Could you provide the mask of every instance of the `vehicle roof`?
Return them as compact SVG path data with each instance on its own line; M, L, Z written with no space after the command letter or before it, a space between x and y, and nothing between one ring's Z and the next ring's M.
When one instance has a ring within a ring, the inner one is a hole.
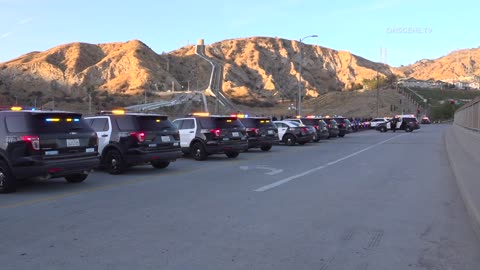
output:
M92 116L88 116L90 117L105 116L149 116L164 117L168 117L167 115L159 114L146 113L132 112L126 112L123 114L118 114L107 112L100 112Z
M5 111L0 111L0 113L17 113L36 114L45 114L58 113L62 113L75 114L82 115L82 113L75 112L69 111L51 110L53 111L47 110L17 110L19 111L11 110L3 110Z
M295 124L299 124L299 123L291 121L285 120L280 120L276 121L271 121L274 123L281 123L295 125Z

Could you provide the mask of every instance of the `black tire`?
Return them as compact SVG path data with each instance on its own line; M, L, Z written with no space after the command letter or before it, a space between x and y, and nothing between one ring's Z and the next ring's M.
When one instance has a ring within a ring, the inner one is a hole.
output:
M3 161L0 161L0 193L11 193L16 191L16 180L13 176L7 163Z
M406 127L405 130L407 132L412 132L412 129L410 127Z
M346 134L339 134L338 136L343 138L345 135Z
M194 159L200 161L204 160L207 158L207 154L205 149L202 143L198 142L195 142L191 147L191 153Z
M169 166L170 162L168 161L151 161L152 168L153 167L157 169L163 169Z
M227 151L229 152L225 152L225 153L228 158L235 158L239 156L239 152L233 151Z
M387 132L387 128L383 126L380 128L381 133L382 132Z
M84 181L88 176L88 174L83 174L83 173L81 174L77 174L69 175L64 177L67 182L70 183L79 183Z
M286 145L291 146L295 145L296 141L296 140L295 136L294 136L290 134L286 134L283 138L283 141Z
M265 151L270 151L272 147L273 146L269 145L267 146L261 146L260 148L261 150L267 152Z
M319 142L320 141L320 137L319 139L318 137L314 139L313 142Z
M126 167L122 157L119 151L118 151L114 149L110 150L106 153L104 161L104 165L106 169L110 174L117 175L123 173Z

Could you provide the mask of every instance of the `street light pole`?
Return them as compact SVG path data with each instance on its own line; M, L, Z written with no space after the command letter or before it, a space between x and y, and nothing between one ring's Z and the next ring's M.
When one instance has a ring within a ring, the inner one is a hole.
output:
M300 56L299 71L298 90L298 104L297 108L298 112L298 116L302 114L301 102L301 95L302 89L301 85L302 75L303 53L302 46L303 48L303 44L302 41L308 38L313 37L318 37L318 35L310 35L299 39L299 50Z

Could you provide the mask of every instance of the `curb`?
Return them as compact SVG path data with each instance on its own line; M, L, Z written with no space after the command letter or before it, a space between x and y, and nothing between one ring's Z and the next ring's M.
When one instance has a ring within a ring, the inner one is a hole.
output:
M454 129L459 127L453 126L443 133L445 147L449 163L453 173L462 198L466 207L468 213L471 219L473 228L476 234L478 239L480 239L480 204L476 205L475 201L472 197L476 191L480 192L480 190L476 190L468 185L468 179L479 179L478 172L475 178L475 173L470 173L468 169L477 168L480 164L476 164L475 159L466 159L464 158L469 156L459 144L455 134L454 133ZM467 160L470 162L460 162L462 156L464 157L463 161Z

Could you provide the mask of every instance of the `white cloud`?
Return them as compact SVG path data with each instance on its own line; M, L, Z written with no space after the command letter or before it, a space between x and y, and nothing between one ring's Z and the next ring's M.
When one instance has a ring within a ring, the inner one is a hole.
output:
M7 33L2 33L4 34L0 35L0 39L6 38L7 37L11 35L13 33L11 32L5 32Z

